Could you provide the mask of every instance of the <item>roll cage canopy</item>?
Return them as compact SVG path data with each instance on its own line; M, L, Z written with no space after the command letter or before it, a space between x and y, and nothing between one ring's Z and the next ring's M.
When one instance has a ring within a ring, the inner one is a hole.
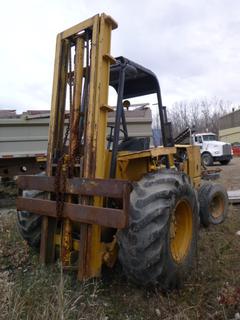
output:
M112 65L110 71L110 84L118 93L119 83L119 73L121 68L125 68L125 80L123 94L123 99L126 99L146 95L156 93L160 89L157 77L153 72L146 68L128 59L121 56L116 58L117 63Z
M162 106L162 103L160 87L157 77L153 72L146 68L124 57L121 56L116 58L116 63L110 66L110 85L116 90L118 95L114 131L111 166L110 173L110 177L114 177L116 166L117 150L119 141L120 125L122 122L123 131L126 133L125 138L127 138L127 129L123 105L123 100L126 99L156 93L157 95L158 105L162 139L164 147L173 145L173 141L171 131L171 124L167 121L166 108Z

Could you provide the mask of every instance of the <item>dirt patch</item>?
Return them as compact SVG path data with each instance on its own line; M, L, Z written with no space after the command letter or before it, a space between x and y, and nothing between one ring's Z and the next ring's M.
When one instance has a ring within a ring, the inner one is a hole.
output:
M220 179L217 180L217 182L222 183L227 189L228 190L233 190L240 189L240 157L235 157L237 158L233 158L229 164L224 166L216 166L221 168Z

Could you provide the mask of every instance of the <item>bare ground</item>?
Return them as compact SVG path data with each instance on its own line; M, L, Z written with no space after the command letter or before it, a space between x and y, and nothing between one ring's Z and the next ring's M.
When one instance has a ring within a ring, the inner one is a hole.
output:
M224 166L218 166L222 169L221 173L220 178L218 181L218 182L223 184L229 190L233 190L240 189L240 157L233 158L231 162L228 165Z
M119 320L172 319L177 320L184 319L237 319L240 308L240 237L235 233L240 230L240 206L230 206L227 220L221 225L211 227L207 229L200 229L199 236L197 262L193 274L188 278L184 287L178 291L164 294L157 288L139 288L127 282L118 265L114 270L106 272L101 280L90 281L85 283L77 283L75 274L62 274L60 264L49 267L43 267L38 264L38 257L37 253L29 249L24 241L22 241L16 230L14 209L0 209L0 319L78 319L93 320L97 319L106 320L114 319ZM240 158L234 160L227 166L221 166L222 170L220 181L229 189L240 189Z

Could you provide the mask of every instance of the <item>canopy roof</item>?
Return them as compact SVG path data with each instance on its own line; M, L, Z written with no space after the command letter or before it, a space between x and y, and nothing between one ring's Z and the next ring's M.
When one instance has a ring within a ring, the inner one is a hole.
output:
M158 80L156 76L153 72L146 68L128 59L121 56L116 58L117 63L112 65L110 69L110 85L118 92L119 80L119 73L121 68L125 68L125 78L123 98L124 99L146 95L150 94L155 93L159 90L159 85Z

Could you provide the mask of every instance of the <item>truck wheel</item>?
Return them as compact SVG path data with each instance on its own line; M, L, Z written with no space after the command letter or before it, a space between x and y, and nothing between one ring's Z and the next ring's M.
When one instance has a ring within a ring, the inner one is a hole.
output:
M213 159L210 153L203 153L201 156L201 160L203 165L206 166L212 166L213 164Z
M17 226L20 233L24 240L26 240L29 246L33 248L38 249L40 244L41 232L41 228L42 216L37 215L27 211L18 211L17 214ZM23 193L23 197L39 198L43 199L46 195L46 193L40 191L32 190L30 191L24 191Z
M230 161L231 160L221 160L223 161L219 161L221 165L228 165Z
M200 188L198 192L199 196L200 212L200 219L201 223L204 227L208 227L210 224L214 224L214 225L222 223L225 219L227 215L228 209L228 197L227 193L225 189L222 185L218 184L204 183Z
M118 231L117 236L119 247L119 260L127 277L134 282L141 285L154 285L158 284L162 289L167 290L179 287L182 281L193 264L196 251L196 242L198 230L198 205L195 191L191 185L188 178L185 174L170 170L164 170L159 173L149 174L136 183L130 197L130 222L128 228Z

